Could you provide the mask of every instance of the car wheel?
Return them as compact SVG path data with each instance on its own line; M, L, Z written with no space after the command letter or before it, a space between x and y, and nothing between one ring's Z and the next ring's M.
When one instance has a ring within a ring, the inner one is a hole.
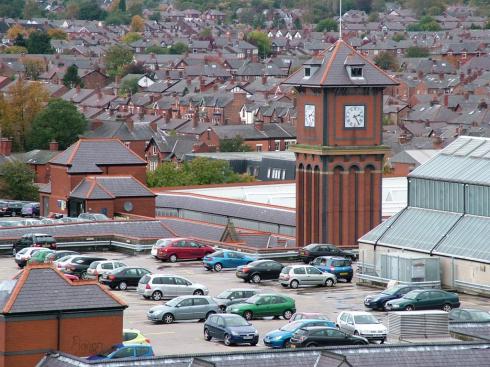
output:
M219 307L220 309L223 313L226 312L226 306L224 305L220 305Z
M98 282L100 282L102 278L102 275L99 275L98 278Z
M126 290L127 290L127 283L123 281L124 282L120 282L118 288L123 291Z
M328 278L325 282L325 286L329 287L333 287L334 283L334 281L330 278Z
M350 278L346 278L346 282L349 283L351 283L352 279L352 277L348 277Z
M289 320L292 316L293 314L291 310L285 310L283 313L283 317L285 320Z
M201 296L205 294L204 293L202 290L198 289L194 291L193 294L193 295L197 295Z
M442 308L442 310L446 312L450 312L452 310L452 306L449 304L444 304Z
M411 305L407 305L405 308L406 311L413 311L414 309L415 308Z
M207 320L210 316L216 313L217 312L211 311L209 311L206 315L205 319Z
M111 290L115 290L116 288L117 287L113 285L109 285L109 287Z
M249 344L252 346L256 346L257 345L257 341L253 341Z
M252 320L253 316L253 313L250 311L245 311L243 315L245 319L249 321Z
M84 280L88 280L88 276L87 272L83 271L85 272L82 272L80 278Z
M287 288L289 286L286 284L280 284L285 288Z
M204 339L207 341L211 341L212 337L209 333L208 329L206 327L204 330Z
M292 282L291 280L290 286L291 288L296 289L299 287L299 282L297 280L293 280Z
M172 264L173 263L177 262L177 255L173 254L171 256L170 254L169 260Z
M174 319L174 316L172 314L168 313L163 316L162 320L165 324L169 324L173 323Z
M221 263L216 263L213 268L215 268L213 269L217 272L220 272L223 268L223 267Z
M316 347L319 345L315 344L317 343L311 342L307 344L306 343L306 347L310 348L311 347Z
M254 274L252 277L252 282L255 283L260 283L261 279L260 275L258 274Z
M230 346L232 344L231 341L231 336L229 334L225 334L224 339L224 343L226 346Z
M162 300L163 296L162 292L158 291L155 291L151 296L151 297L154 301L158 301Z
M354 334L355 336L359 336L359 332L356 330L355 329Z
M384 344L386 340L387 339L382 339L380 342L380 344Z

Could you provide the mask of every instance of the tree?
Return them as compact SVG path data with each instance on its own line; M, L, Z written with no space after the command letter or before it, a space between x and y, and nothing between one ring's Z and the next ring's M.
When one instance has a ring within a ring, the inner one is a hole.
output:
M419 22L413 24L409 24L407 27L408 32L409 31L440 31L441 27L437 21L433 18L429 16L425 16L421 18Z
M23 47L27 49L27 42L24 37L23 34L18 34L14 41L14 46Z
M20 34L22 37L27 33L25 29L25 28L18 24L14 24L7 32L7 38L11 40L15 40Z
M149 16L149 20L154 21L160 21L161 19L161 13L159 11L155 11Z
M371 11L372 7L372 0L356 0L355 3L355 8L358 10L360 10L364 11L368 13Z
M34 183L35 175L34 171L26 164L22 162L8 162L0 165L0 194L3 198L7 198L15 200L22 200L33 201L39 199L38 188Z
M213 38L212 31L210 28L206 27L200 32L198 36L200 40L209 40Z
M324 19L317 23L315 30L318 32L323 32L327 31L328 32L333 31L337 31L338 30L338 26L337 22L333 19L329 18L325 19Z
M44 16L43 11L39 6L37 1L33 0L27 0L25 3L23 11L23 15L24 19L30 19Z
M82 20L103 20L107 15L105 11L101 9L99 5L95 2L91 0L83 0L79 2L79 18Z
M143 39L142 38L141 34L134 32L127 32L121 39L122 41L127 44L130 44L141 39Z
M33 54L50 54L54 53L54 49L51 46L50 42L50 38L47 32L39 31L33 31L29 36L27 40L27 47L28 53Z
M46 67L45 63L42 59L29 57L23 57L21 60L25 68L25 74L28 79L33 80L38 80L40 74L45 71Z
M244 143L243 139L238 135L236 137L229 139L224 139L220 140L220 143L219 148L220 152L248 152L252 150L250 146Z
M168 54L169 52L169 48L160 46L158 45L151 45L145 49L145 52L148 54Z
M124 70L125 66L130 64L133 60L133 52L128 48L124 46L120 45L114 45L109 48L105 56L105 60L107 71L109 76L113 78L117 76L121 76L124 74Z
M66 87L71 88L78 86L82 87L83 86L83 82L79 76L78 73L78 68L75 64L71 64L67 69L63 77L63 83Z
M485 27L486 29L490 29L490 21L488 22L487 23Z
M137 92L139 87L138 82L139 79L135 77L136 78L133 78L125 79L121 84L119 91L119 95L124 96L132 95L133 94Z
M188 46L184 43L180 42L177 42L169 48L169 54L175 54L173 55L181 54L185 54L188 50Z
M302 29L302 25L301 20L299 17L296 17L293 22L294 27L296 30L300 30Z
M78 111L74 104L69 101L58 99L50 100L46 108L37 114L32 124L32 129L28 139L28 144L31 149L47 149L51 141L57 141L61 149L65 149L78 140L79 136L87 130L88 123L84 115Z
M133 0L127 10L128 13L132 16L137 15L141 15L143 10L143 6L142 2L137 0Z
M370 22L378 22L379 20L379 14L378 12L374 12L369 15L368 20Z
M405 56L409 58L425 58L429 56L429 50L426 48L413 46L406 49Z
M392 53L388 51L384 51L384 52L379 53L374 59L375 64L379 67L384 70L398 70L399 67L398 62L396 58Z
M266 33L259 31L253 31L248 34L247 40L252 44L258 47L258 51L260 56L264 58L270 55L271 53L271 41L267 35Z
M134 15L132 18L130 26L131 32L143 32L144 30L145 25L145 21L142 17L138 15Z
M118 7L118 8L121 12L125 12L127 11L126 4L126 0L119 0Z
M68 39L67 38L67 36L66 32L61 29L57 28L50 28L47 33L51 39L64 40Z
M27 53L27 49L26 47L18 46L11 46L9 47L8 47L3 51L7 54L23 54Z
M2 17L15 18L13 19L19 18L21 17L25 2L24 0L4 0L0 1L0 13Z
M79 19L80 15L80 8L78 4L74 1L72 1L68 3L65 9L65 17L68 19Z
M399 42L406 39L404 34L402 33L395 33L392 38L393 41L398 42Z
M166 162L158 166L156 170L148 173L147 178L148 185L151 187L178 186L216 184L238 182L250 182L255 179L247 174L241 175L233 172L230 167L228 162L220 160L213 160L205 158L197 158L191 161L180 164L172 162Z
M116 10L108 15L105 20L105 24L108 25L118 25L129 24L130 22L130 17L126 14L118 10Z

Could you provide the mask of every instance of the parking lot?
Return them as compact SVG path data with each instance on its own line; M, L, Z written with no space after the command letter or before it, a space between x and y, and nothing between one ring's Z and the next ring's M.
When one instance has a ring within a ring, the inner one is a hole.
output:
M176 274L205 285L209 288L210 295L214 296L227 289L248 287L257 288L264 292L283 293L295 299L297 311L325 313L332 320L336 320L337 315L344 310L364 310L363 299L366 295L379 292L375 289L359 286L354 283L338 283L334 288L312 287L294 290L281 287L277 282L263 282L257 285L246 283L236 277L233 271L223 271L219 273L205 271L200 261L180 262L174 264L159 262L148 255L130 256L118 253L107 252L102 255L107 258L120 260L128 265L142 266L155 273ZM188 322L176 322L170 325L160 324L154 324L146 320L146 311L159 302L144 299L137 294L135 288L127 291L112 291L129 305L124 317L124 328L138 328L144 335L150 339L156 355L211 352L219 352L242 349L265 348L262 342L262 337L269 331L284 325L288 321L271 319L255 320L252 322L259 331L260 339L259 343L256 347L244 346L225 347L222 342L206 342L203 338L203 324L196 321ZM19 270L11 257L3 255L0 259L0 281L10 278ZM483 309L490 310L488 299L465 295L460 295L462 307ZM376 316L386 325L386 312L375 312Z

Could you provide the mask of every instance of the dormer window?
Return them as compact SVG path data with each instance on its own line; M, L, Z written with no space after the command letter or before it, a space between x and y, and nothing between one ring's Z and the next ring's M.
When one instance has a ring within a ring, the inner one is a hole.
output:
M311 75L311 68L309 67L305 67L304 70L304 76L305 78L309 78Z
M351 78L363 78L363 71L362 67L351 67Z

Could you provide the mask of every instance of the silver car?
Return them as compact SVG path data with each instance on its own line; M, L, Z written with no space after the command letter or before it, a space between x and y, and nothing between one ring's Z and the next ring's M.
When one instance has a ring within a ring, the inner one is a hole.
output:
M220 312L219 306L216 303L210 296L180 296L169 301L162 305L153 307L148 311L147 316L149 320L157 323L162 322L166 324L169 324L177 320L205 320L211 315Z
M291 265L283 268L279 276L279 281L283 287L297 288L300 286L316 285L332 287L337 281L336 276L330 273L323 273L315 267L310 265Z
M185 295L206 295L210 292L207 287L201 284L192 282L184 277L168 274L147 274L140 279L137 290L137 293L147 299L151 298L156 301L162 300L164 298L168 299Z

